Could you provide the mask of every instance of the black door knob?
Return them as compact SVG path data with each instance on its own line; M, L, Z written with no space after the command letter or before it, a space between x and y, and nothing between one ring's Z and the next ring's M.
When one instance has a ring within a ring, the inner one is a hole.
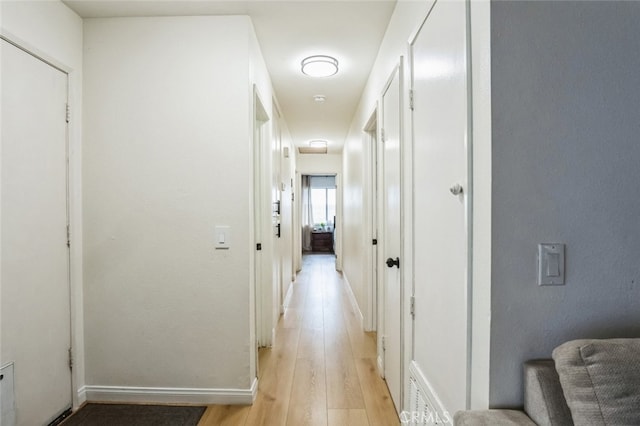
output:
M393 258L388 258L386 261L386 265L390 268L392 268L394 265L399 268L400 263L399 258L391 259Z

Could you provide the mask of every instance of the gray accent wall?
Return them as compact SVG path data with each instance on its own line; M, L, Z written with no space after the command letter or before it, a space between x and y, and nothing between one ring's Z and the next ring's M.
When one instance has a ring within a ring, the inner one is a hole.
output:
M492 177L492 304L490 402L492 407L522 406L522 362L532 358L549 358L553 348L564 341L576 338L640 336L640 2L547 2L493 1L491 7L493 172ZM539 242L566 243L566 286L540 287L536 283L536 249Z

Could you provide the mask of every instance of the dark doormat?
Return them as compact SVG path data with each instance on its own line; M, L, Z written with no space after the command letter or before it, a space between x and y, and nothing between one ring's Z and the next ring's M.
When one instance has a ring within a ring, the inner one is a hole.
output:
M134 405L124 404L97 404L91 403L84 406L65 421L61 426L196 426L207 407L187 406Z

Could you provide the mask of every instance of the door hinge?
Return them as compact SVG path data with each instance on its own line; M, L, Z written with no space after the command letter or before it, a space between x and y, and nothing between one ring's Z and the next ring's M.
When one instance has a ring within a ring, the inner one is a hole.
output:
M410 89L409 94L409 102L410 110L414 111L414 90L412 89Z
M375 239L372 239L372 245L377 245L378 241L377 243L377 239L373 238Z
M67 102L66 106L66 110L65 117L66 123L69 123L70 121L70 117L71 113L70 110L70 106Z
M415 297L413 296L411 296L410 301L410 313L413 319L415 319Z
M385 131L383 127L381 130L381 140L384 144L385 140Z
M72 370L74 365L73 358L72 348L69 348L68 351L68 361L69 369Z
M261 243L257 243L256 245L256 249L257 251L261 251L262 250L262 246Z
M67 225L66 229L67 243L67 247L70 248L70 225Z
M386 351L386 336L382 336L381 338L381 342L382 350L385 351Z

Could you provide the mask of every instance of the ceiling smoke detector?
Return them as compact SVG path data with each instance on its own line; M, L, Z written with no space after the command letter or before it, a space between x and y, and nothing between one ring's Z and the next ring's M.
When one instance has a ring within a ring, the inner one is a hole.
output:
M314 55L306 58L301 61L301 71L306 75L314 77L327 77L335 75L338 71L338 59L325 55Z

